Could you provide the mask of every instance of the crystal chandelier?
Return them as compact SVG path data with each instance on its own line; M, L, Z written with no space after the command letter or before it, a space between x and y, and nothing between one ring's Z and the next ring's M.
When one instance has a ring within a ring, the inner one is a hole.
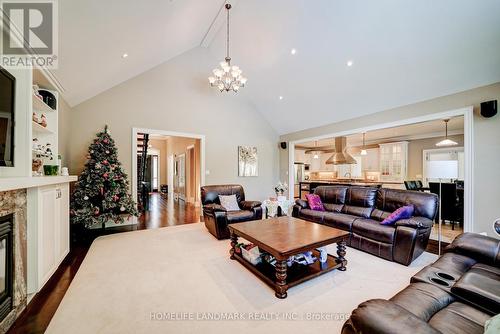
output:
M224 61L220 63L220 68L213 69L213 75L208 78L211 87L215 87L222 92L224 91L228 92L232 90L232 91L236 92L242 87L244 87L246 82L247 82L247 78L243 77L241 71L238 66L231 66L231 59L229 55L229 10L231 9L231 5L228 2L225 6L227 13L227 25L226 48L226 57Z

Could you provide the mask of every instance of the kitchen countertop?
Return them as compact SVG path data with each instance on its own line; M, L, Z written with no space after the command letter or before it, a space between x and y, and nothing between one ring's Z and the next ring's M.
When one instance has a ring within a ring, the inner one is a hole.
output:
M389 184L400 185L404 184L401 182L387 181L388 182L382 181L361 180L352 179L339 179L335 180L312 180L302 181L299 183L306 183L311 184L309 183L331 184L346 184L367 185L378 185Z

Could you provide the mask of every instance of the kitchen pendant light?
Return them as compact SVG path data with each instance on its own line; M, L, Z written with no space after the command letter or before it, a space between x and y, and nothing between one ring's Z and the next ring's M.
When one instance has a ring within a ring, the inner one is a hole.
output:
M319 159L319 154L316 152L314 152L313 159ZM315 149L317 146L317 141L315 141Z
M237 66L231 66L231 59L229 53L229 12L231 8L231 4L227 3L226 2L225 6L227 13L227 24L226 47L226 57L224 61L220 63L220 68L213 69L213 75L208 78L211 87L215 87L221 91L221 92L226 91L227 92L232 91L237 92L240 88L244 87L247 81L247 78L243 77L241 69Z
M366 156L367 154L367 152L365 148L365 134L367 133L363 133L363 144L362 149L360 154L363 156Z
M436 143L436 146L440 147L453 146L458 145L458 143L448 138L448 125L449 119L446 119L444 120L445 124L445 139L441 140L440 142Z

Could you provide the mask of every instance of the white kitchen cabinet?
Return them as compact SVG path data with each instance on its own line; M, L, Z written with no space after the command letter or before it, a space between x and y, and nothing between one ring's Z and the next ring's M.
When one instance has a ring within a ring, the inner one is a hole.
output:
M407 175L408 147L408 142L404 141L405 142L388 143L379 145L380 149L379 156L380 161L380 165L381 181L402 182L406 179Z
M365 171L379 171L380 166L379 159L379 148L372 148L366 150L368 155L362 156L362 170Z
M27 235L28 241L27 245L28 249L28 293L35 293L40 290L56 270L62 261L69 252L69 243L70 239L69 230L69 183L58 184L28 189L28 231Z

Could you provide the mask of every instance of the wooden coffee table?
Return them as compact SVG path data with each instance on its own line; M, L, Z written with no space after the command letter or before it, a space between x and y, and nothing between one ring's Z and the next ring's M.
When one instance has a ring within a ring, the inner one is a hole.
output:
M239 262L274 289L277 298L287 298L287 289L303 282L336 269L345 272L347 262L345 258L346 252L346 239L350 234L345 231L296 218L284 216L275 218L232 224L228 225L231 235L231 241L230 258ZM269 253L277 259L275 266L264 261L254 266L243 258L236 250L239 236L257 245L260 249ZM337 257L329 255L326 263L322 264L318 261L310 265L302 265L295 263L290 267L287 266L287 260L290 256L313 250L314 255L319 258L319 252L315 249L333 243L337 243Z

